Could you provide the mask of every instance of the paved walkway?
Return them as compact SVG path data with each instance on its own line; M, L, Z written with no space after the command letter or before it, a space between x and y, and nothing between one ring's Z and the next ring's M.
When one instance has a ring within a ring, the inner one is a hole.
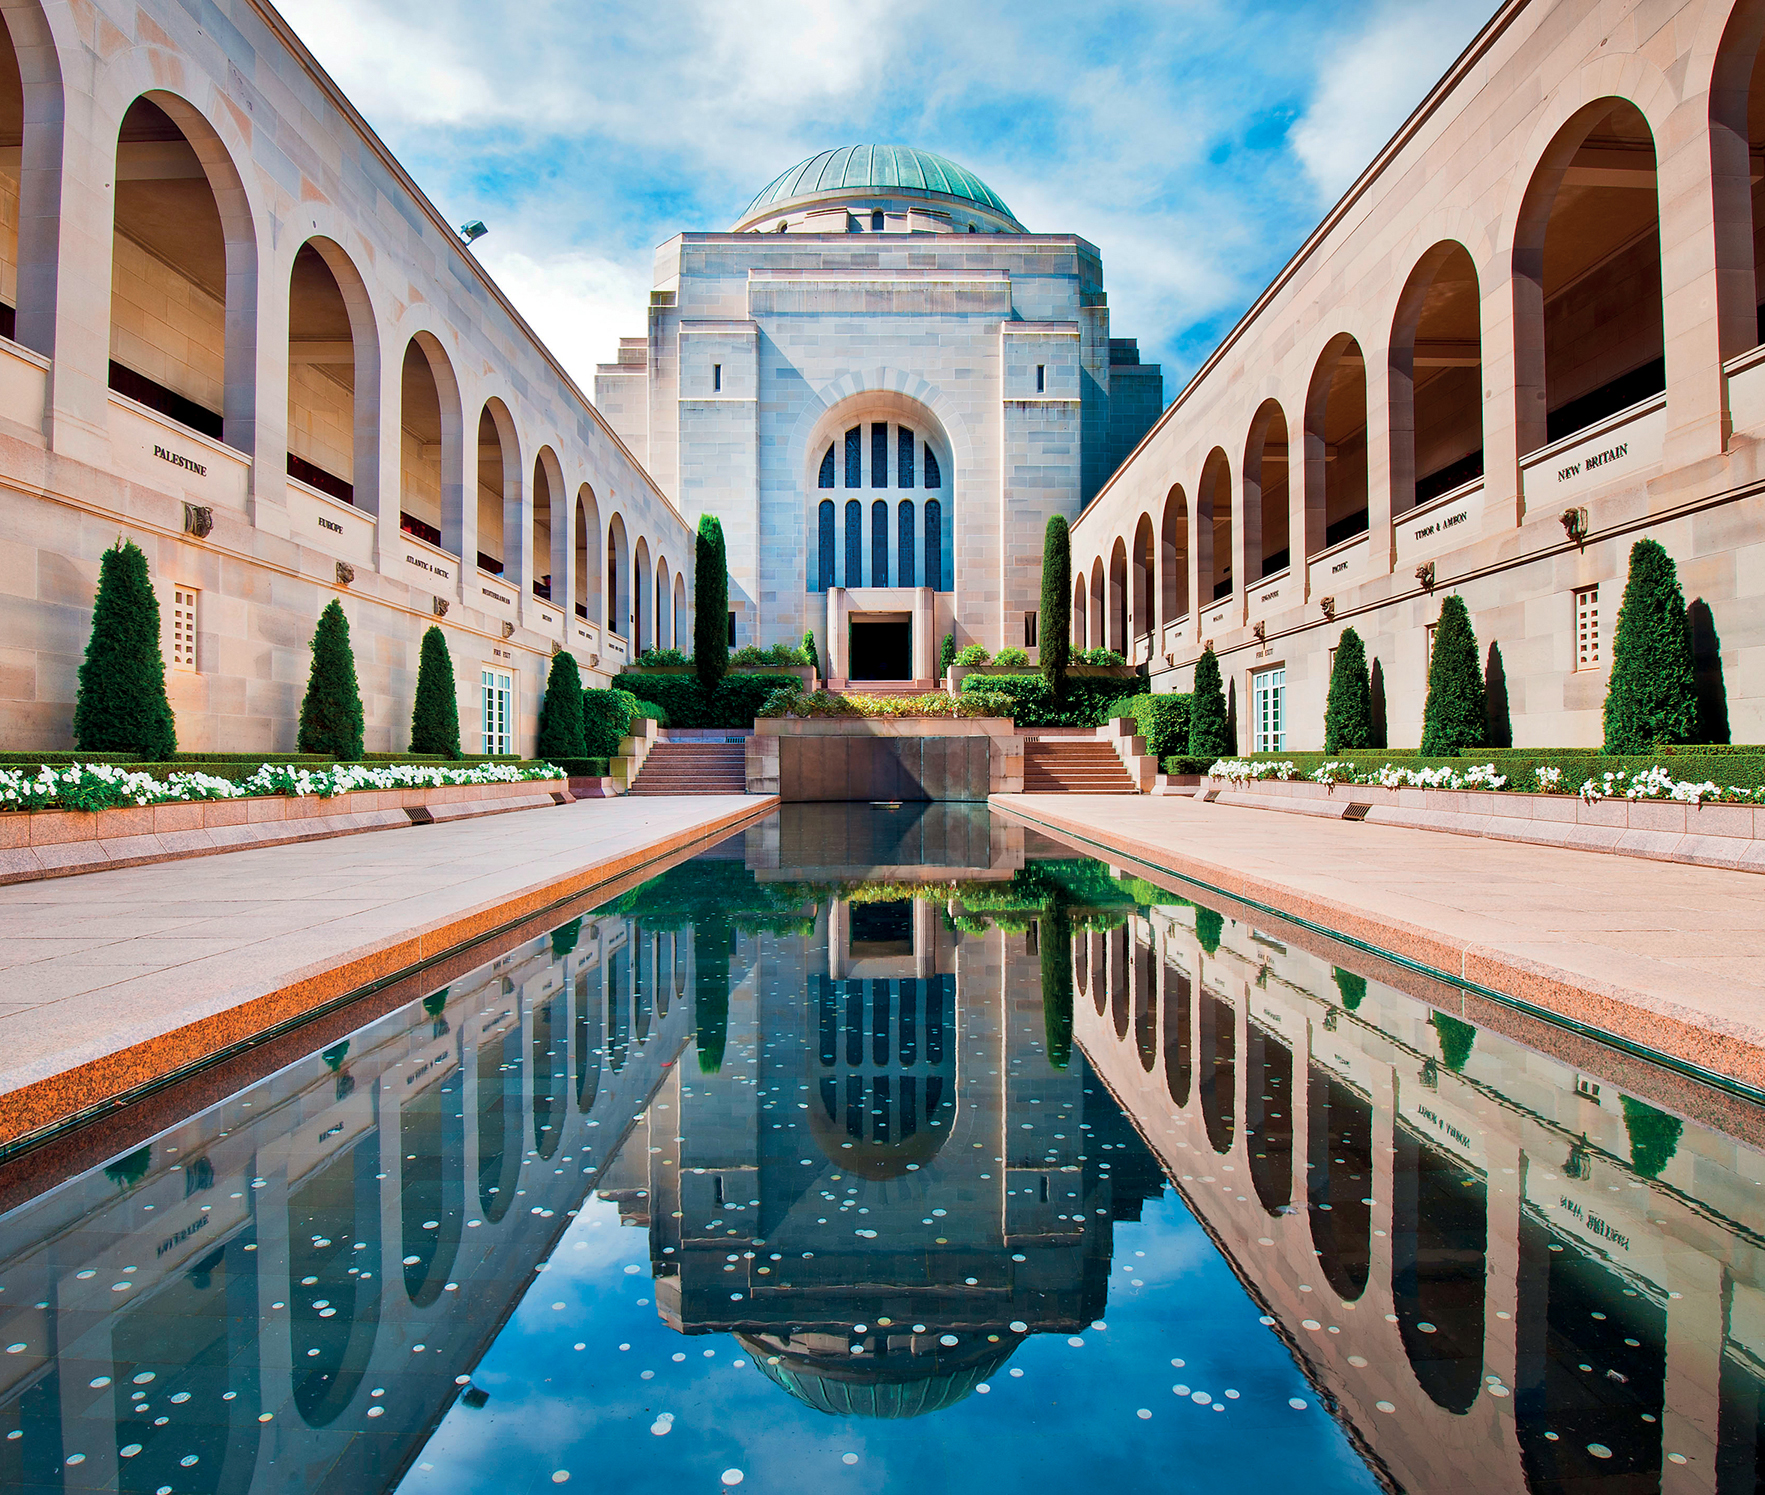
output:
M1762 875L1217 805L1180 797L1018 795L994 797L993 806L1314 923L1367 944L1765 1089L1765 879Z
M615 798L397 831L253 850L0 888L0 1144L291 1018L775 806L771 797L706 796L672 800Z

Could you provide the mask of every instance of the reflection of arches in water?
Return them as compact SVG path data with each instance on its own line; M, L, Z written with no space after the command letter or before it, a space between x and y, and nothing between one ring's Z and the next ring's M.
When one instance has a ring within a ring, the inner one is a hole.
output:
M598 965L593 971L579 973L575 985L575 1006L574 1035L577 1109L580 1114L587 1114L595 1104L602 1066L601 1050L604 1036L603 996L602 987L603 972Z
M924 1163L938 1153L955 1121L955 977L947 975L923 979L834 980L817 975L810 984L817 1019L819 1106L810 1110L812 1128L825 1154L858 1175L877 1179L902 1175L910 1163Z
M1125 1038L1130 1025L1132 994L1132 968L1131 957L1133 948L1128 929L1125 924L1110 931L1108 935L1108 982L1111 1017L1117 1041Z
M520 1165L521 1137L522 1042L519 1021L513 1021L501 1038L485 1038L478 1052L478 1132L480 1208L490 1222L500 1221L512 1205Z
M1309 1067L1307 1168L1311 1236L1325 1277L1344 1301L1357 1300L1366 1288L1370 1267L1372 1161L1371 1157L1372 1106L1369 1100L1315 1062Z
M1167 1092L1178 1107L1187 1106L1190 1096L1192 1076L1192 1055L1191 984L1189 976L1167 959L1164 1023L1165 1043L1164 1057Z
M421 1307L436 1302L451 1272L460 1237L464 1190L465 1154L461 1070L454 1064L444 1076L407 1100L399 1112L401 1240L405 1289L410 1300Z
M1235 1063L1235 1014L1231 1003L1202 988L1199 996L1196 1065L1202 1112L1209 1141L1216 1153L1225 1154L1231 1150L1236 1129L1234 1107Z
M1157 1014L1154 985L1154 952L1150 943L1137 940L1132 945L1132 976L1133 1022L1137 1052L1144 1073L1152 1074L1158 1063L1157 1032Z
M376 1337L380 1307L380 1282L371 1269L380 1257L379 1137L376 1130L314 1174L291 1195L288 1208L290 1335L295 1405L308 1426L327 1426L349 1406L365 1374Z
M1109 989L1108 937L1105 931L1091 930L1086 937L1088 974L1091 982L1091 993L1095 1012L1098 1017L1104 1017L1108 1009Z
M1453 1413L1467 1412L1481 1390L1487 1241L1487 1202L1485 1180L1401 1122L1396 1126L1391 1240L1393 1257L1393 1300L1406 1353L1419 1383L1437 1405Z
M1664 1394L1666 1313L1664 1305L1650 1299L1575 1240L1561 1241L1528 1207L1521 1219L1516 1329L1517 1349L1514 1393L1516 1428L1528 1489L1538 1493L1588 1489L1623 1492L1657 1490L1662 1461L1661 1428ZM1588 1445L1601 1445L1611 1456L1603 1458L1591 1454Z
M1279 1035L1266 1030L1253 1019L1248 1026L1246 1057L1246 1130L1250 1172L1258 1199L1269 1213L1276 1214L1291 1201L1293 1152L1292 1095L1293 1061L1290 1047Z
M608 1049L609 1068L615 1073L622 1071L627 1059L630 1037L630 1016L627 991L629 963L628 947L622 946L607 956L607 997L610 1026Z
M110 1332L111 1376L126 1397L136 1373L153 1372L149 1400L131 1417L116 1397L116 1448L140 1445L140 1453L116 1463L118 1489L128 1495L143 1495L167 1486L189 1492L244 1491L251 1484L258 1453L260 1400L256 1335L259 1319L257 1253L245 1250L254 1235L248 1230L219 1246L119 1315ZM53 1464L61 1461L61 1413L55 1364L49 1374L19 1396L12 1408L25 1445L55 1450ZM174 1411L167 1399L186 1394L204 1415L156 1428L154 1418ZM0 1476L8 1489L26 1489L26 1479L10 1480L27 1465L0 1456ZM50 1476L28 1488L62 1488L60 1479ZM194 1466L180 1464L190 1453L198 1456ZM8 1442L8 1454L20 1449L20 1442ZM221 1401L226 1392L238 1393L232 1402Z
M687 990L686 942L677 931L671 938L673 982L674 999L684 1001Z
M646 930L633 930L633 941L636 947L635 966L635 1008L634 1029L636 1040L640 1045L646 1041L651 1030L656 968L655 951L655 936Z
M1718 1438L1715 1464L1717 1495L1752 1495L1765 1484L1765 1369L1752 1351L1729 1336L1724 1343L1719 1382Z
M669 932L656 934L655 984L656 1010L659 1018L665 1019L669 1011L673 982L675 934Z
M534 1009L532 1045L534 1080L532 1104L535 1148L542 1158L549 1159L557 1152L563 1135L563 1124L567 1111L568 1060L564 1046L567 1018L565 1008L566 990L561 987L547 1000Z
M1072 949L1074 984L1076 995L1089 997L1091 968L1089 954L1090 933L1085 933L1072 940Z

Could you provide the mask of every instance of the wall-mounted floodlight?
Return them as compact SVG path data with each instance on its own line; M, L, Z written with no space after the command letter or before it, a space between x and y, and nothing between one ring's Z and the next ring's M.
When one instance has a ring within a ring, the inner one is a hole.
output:
M489 232L484 222L480 220L472 220L460 226L458 232L463 242L469 245Z

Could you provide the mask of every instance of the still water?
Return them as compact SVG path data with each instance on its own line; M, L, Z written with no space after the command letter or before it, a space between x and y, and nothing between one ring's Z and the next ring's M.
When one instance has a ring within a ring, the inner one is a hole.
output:
M1689 1117L1736 1114L1627 1059L1623 1085L1584 1048L1578 1068L972 807L793 807L180 1122L0 1216L0 1490L517 1492L568 1486L629 1491L1269 1491L1298 1480L1306 1491L1754 1492L1765 1487L1765 1162L1753 1145Z

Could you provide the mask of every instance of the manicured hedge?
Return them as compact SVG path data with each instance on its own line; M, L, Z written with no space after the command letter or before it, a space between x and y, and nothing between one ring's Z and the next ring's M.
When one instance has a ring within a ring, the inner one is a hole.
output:
M639 711L639 701L629 690L592 688L581 691L587 757L605 759L617 754L620 741L628 734L630 721ZM640 677L652 684L661 677Z
M1123 704L1143 691L1144 683L1137 679L1068 678L1065 698L1058 702L1046 680L1040 674L968 676L962 682L960 693L997 695L1011 701L1011 715L1018 727L1100 726L1114 716L1123 714Z
M609 762L606 757L589 757L570 759L549 759L569 777L605 777L610 773Z
M695 675L667 676L620 674L614 688L641 694L642 699L656 703L666 714L668 723L677 728L750 729L762 705L780 686L778 675L725 674L709 693Z
M1507 789L1530 790L1537 786L1535 770L1541 766L1560 769L1562 792L1574 793L1585 780L1600 781L1607 772L1641 772L1660 765L1677 779L1751 788L1765 783L1765 748L1713 751L1695 746L1681 745L1651 753L1635 755L1607 755L1596 749L1553 749L1468 750L1455 757L1424 756L1414 752L1380 751L1357 752L1332 758L1320 752L1238 755L1246 761L1291 762L1301 778L1328 761L1351 763L1361 772L1375 772L1387 765L1416 769L1444 767L1460 769L1491 762L1509 779ZM1207 764L1186 771L1205 772Z
M1186 753L1188 740L1191 696L1173 693L1158 695L1145 694L1133 696L1117 708L1118 714L1133 715L1137 724L1138 734L1145 739L1148 751L1159 758Z

